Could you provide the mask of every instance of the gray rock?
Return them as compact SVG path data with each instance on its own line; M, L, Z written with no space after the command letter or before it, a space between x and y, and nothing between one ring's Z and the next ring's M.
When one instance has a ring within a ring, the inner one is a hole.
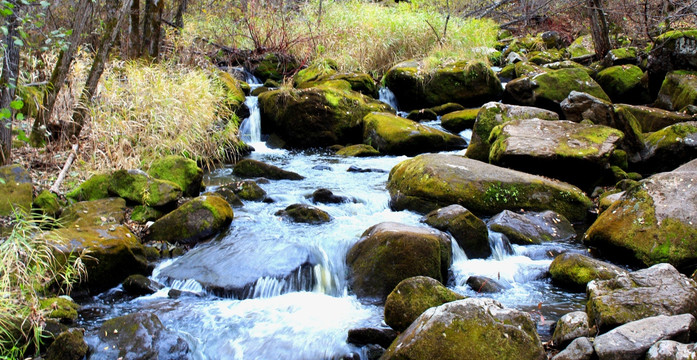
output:
M552 340L555 346L560 348L565 346L575 339L583 337L588 337L594 335L590 328L588 315L582 311L574 311L576 312L571 312L564 315L557 321L554 332L552 336Z
M639 320L628 323L597 337L594 342L594 348L600 360L636 360L644 358L647 351L659 340L670 340L674 339L686 341L697 329L697 323L694 316L690 314L670 316L660 315Z
M327 212L316 207L304 204L293 204L286 207L286 208L275 213L275 215L294 222L312 224L319 224L331 221L331 217Z
M276 166L263 163L263 162L251 159L244 159L235 164L233 171L234 174L241 177L262 177L275 180L280 180L284 179L289 180L302 180L304 177L296 173L284 170Z
M451 205L446 207L435 210L426 215L423 220L426 224L442 231L446 231L452 235L463 250L468 258L486 258L491 256L491 249L489 245L487 225L470 211L460 205Z
M397 336L397 332L395 330L386 328L358 328L356 329L350 329L348 332L347 342L359 346L374 344L380 345L383 348L387 348Z
M495 293L503 291L509 287L501 283L496 280L486 277L482 276L471 276L467 279L466 283L470 288L479 293Z
M488 223L491 230L502 233L508 238L511 243L524 245L533 244L539 244L544 242L568 240L576 235L572 225L564 216L553 211L516 213L505 209L504 211L491 218Z
M649 350L646 356L646 360L692 360L697 359L697 344L685 344L671 340L662 340L655 343Z
M149 278L139 274L135 274L128 277L122 284L124 291L130 295L139 296L150 294L152 294L163 288L163 286L157 282Z
M697 286L694 281L679 272L669 264L659 264L646 269L620 275L610 280L595 280L590 282L587 287L588 301L586 309L592 324L597 325L602 332L623 324L644 318L661 315L697 314Z
M593 345L587 337L581 337L574 340L562 351L553 357L552 360L592 360L594 353Z
M33 198L33 187L31 177L28 171L20 165L15 164L0 167L0 192L2 195L0 202L0 216L7 216L12 214L13 209L30 211Z

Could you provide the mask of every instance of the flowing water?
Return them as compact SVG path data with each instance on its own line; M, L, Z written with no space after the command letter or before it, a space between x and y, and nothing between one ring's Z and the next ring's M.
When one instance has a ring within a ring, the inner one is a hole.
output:
M260 184L274 203L246 201L244 207L235 209L235 218L228 230L212 241L199 245L182 257L160 263L151 277L165 284L166 288L152 295L132 299L119 297L120 288L94 298L83 310L83 326L87 327L91 345L99 348L94 335L101 322L112 317L136 311L155 312L167 327L177 332L187 340L196 359L336 359L355 353L365 358L361 351L346 342L347 330L360 327L383 327L381 306L362 303L347 289L346 253L366 229L380 222L393 221L422 227L421 215L407 211L396 212L389 209L389 195L385 188L390 168L408 157L342 158L326 151L291 151L269 148L261 140L256 98L247 97L252 115L240 126L247 141L256 149L249 157L296 172L307 178L301 181L280 180ZM468 296L490 296L510 307L529 311L537 321L540 334L548 336L550 324L565 312L582 309L583 294L568 293L553 286L545 275L554 254L564 250L583 251L582 247L572 241L528 246L507 245L500 234L491 232L490 241L494 255L488 259L468 259L454 240L451 289ZM243 292L223 294L210 292L193 279L172 280L162 275L171 269L197 266L199 262L223 269L230 274L252 280ZM276 211L296 203L311 204L307 196L321 187L352 200L341 204L313 204L331 215L333 221L320 225L309 225L288 222L275 215ZM468 276L477 274L497 279L509 288L497 294L479 294L465 284ZM204 178L209 191L236 179L229 166L212 172ZM172 299L166 294L173 288L196 294ZM348 172L351 166L372 171L368 172ZM381 97L390 95L383 89Z

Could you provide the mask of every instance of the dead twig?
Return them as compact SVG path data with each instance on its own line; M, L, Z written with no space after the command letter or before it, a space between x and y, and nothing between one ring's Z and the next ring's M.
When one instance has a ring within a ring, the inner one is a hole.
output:
M67 173L75 159L78 148L78 144L72 145L72 150L63 168L55 182L51 187L50 191L54 193L59 194L59 189L60 185L66 177Z

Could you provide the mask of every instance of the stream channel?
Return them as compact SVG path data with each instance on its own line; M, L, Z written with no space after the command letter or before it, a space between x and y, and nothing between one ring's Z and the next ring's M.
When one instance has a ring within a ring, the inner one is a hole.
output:
M354 354L367 358L360 349L346 342L348 329L364 327L386 327L382 320L383 306L363 303L348 289L345 255L367 228L381 222L392 221L421 227L422 215L408 211L391 211L386 184L391 168L408 157L387 156L363 158L342 158L327 150L295 151L269 148L262 140L257 99L251 96L246 99L252 115L241 124L242 138L256 149L249 157L304 175L303 181L277 180L259 184L274 202L245 202L244 207L234 209L234 219L229 229L207 243L199 244L184 256L159 263L150 277L168 286L154 294L135 298L124 297L119 287L91 299L83 308L82 325L93 339L103 320L138 311L154 312L166 327L177 332L187 341L194 359L337 359ZM505 251L501 234L490 232L490 243L494 254L488 259L468 259L453 239L452 275L448 287L466 296L490 296L507 306L529 312L537 322L542 340L550 338L550 326L563 314L584 308L585 294L570 293L554 286L546 275L553 256L560 251L586 251L577 240L524 246L512 245L512 251ZM194 280L172 281L161 275L166 267L177 266L194 268L203 263L252 282L242 294L215 294L207 291ZM311 204L329 213L333 221L320 225L292 223L273 214L294 203ZM481 275L496 279L511 287L502 292L493 294L479 294L465 284L470 275ZM204 179L208 191L237 179L229 166L211 171ZM313 204L307 197L321 187L354 200L339 204ZM170 299L167 294L173 288L198 294ZM389 90L382 89L380 99L393 105ZM372 170L367 172L349 172L350 167ZM425 124L440 129L439 120ZM471 130L459 134L468 139Z

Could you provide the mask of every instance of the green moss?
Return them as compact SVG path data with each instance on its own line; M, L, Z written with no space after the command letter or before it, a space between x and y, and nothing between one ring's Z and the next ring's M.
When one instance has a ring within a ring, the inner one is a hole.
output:
M572 59L575 58L582 57L595 54L595 52L592 39L590 35L584 35L574 40L571 45L566 49Z
M185 203L175 210L157 220L150 228L149 240L185 244L194 244L223 230L229 225L232 220L234 215L231 207L223 198L214 195L212 196L200 196Z
M441 126L447 130L454 133L458 133L466 129L472 129L477 118L480 108L475 108L473 109L468 109L451 112L446 114L441 117Z
M420 315L428 308L441 305L445 303L463 299L462 295L458 294L447 288L434 279L422 276L418 276L402 280L388 296L385 305L384 315L386 323L396 331L403 331Z
M27 212L31 210L33 195L33 187L31 178L29 174L21 165L15 164L0 167L0 194L2 194L0 201L0 216L5 216L12 215L15 210L25 211Z
M59 215L61 210L62 206L61 202L57 195L53 193L48 190L42 190L40 194L33 200L32 208L50 216L55 218Z
M245 92L242 86L240 81L236 79L229 73L222 71L218 73L218 78L222 84L226 92L225 103L228 107L234 111L237 111L241 107L245 100Z
M538 98L542 98L547 101L551 101L559 103L568 97L569 93L574 90L587 93L603 100L610 101L610 99L598 84L590 77L586 71L576 68L569 68L565 69L554 70L534 76L531 80L538 86L534 91Z
M130 201L151 206L162 206L177 200L182 197L182 190L178 185L170 181L154 179L141 172L122 170L117 170L110 175L108 186L109 192Z
M47 317L52 318L59 319L61 322L70 323L76 320L78 315L77 312L79 305L68 299L60 297L53 297L53 298L40 299L39 305L40 309L47 311Z
M697 30L693 29L691 30L674 30L666 32L658 36L655 40L656 43L678 40L677 39L684 37L686 38L697 39Z
M599 150L598 146L606 142L611 137L623 138L624 134L620 131L616 129L604 126L589 126L572 133L560 143L556 151L559 156L572 158L585 157L591 156L597 154ZM587 146L580 147L579 144L587 144Z
M198 196L199 192L202 187L203 170L194 161L178 155L170 155L153 162L148 171L149 175L157 179L170 181L178 185L184 192L184 196Z
M690 105L697 105L697 71L684 71L680 70L668 73L663 82L655 106L669 110L679 111Z
M312 206L301 204L293 204L275 213L276 216L280 216L291 220L298 223L317 224L325 223L331 221L330 215L326 212L318 208Z
M669 147L676 142L682 142L684 138L697 133L697 126L693 125L693 123L681 123L669 126L661 130L651 133L646 136L646 140L648 145L659 148Z
M466 145L463 138L422 125L414 121L406 119L387 113L379 113L375 112L367 115L364 120L363 143L369 144L382 153L404 155L412 155L424 152L462 148Z
M647 90L642 83L643 71L638 67L634 65L621 65L607 68L598 73L596 79L603 89L614 102L632 103L637 104L646 103L650 102L649 96Z
M338 68L336 62L330 59L320 59L319 61L315 61L312 65L305 69L300 70L293 78L294 86L297 87L304 83L317 80L324 75L331 75L335 73Z
M358 145L353 145L345 147L337 151L336 154L340 156L351 157L358 157L379 156L380 152L371 146L366 144L356 144Z
M138 222L143 223L150 221L154 221L158 219L165 214L161 211L151 207L142 205L134 206L131 216L131 220Z

